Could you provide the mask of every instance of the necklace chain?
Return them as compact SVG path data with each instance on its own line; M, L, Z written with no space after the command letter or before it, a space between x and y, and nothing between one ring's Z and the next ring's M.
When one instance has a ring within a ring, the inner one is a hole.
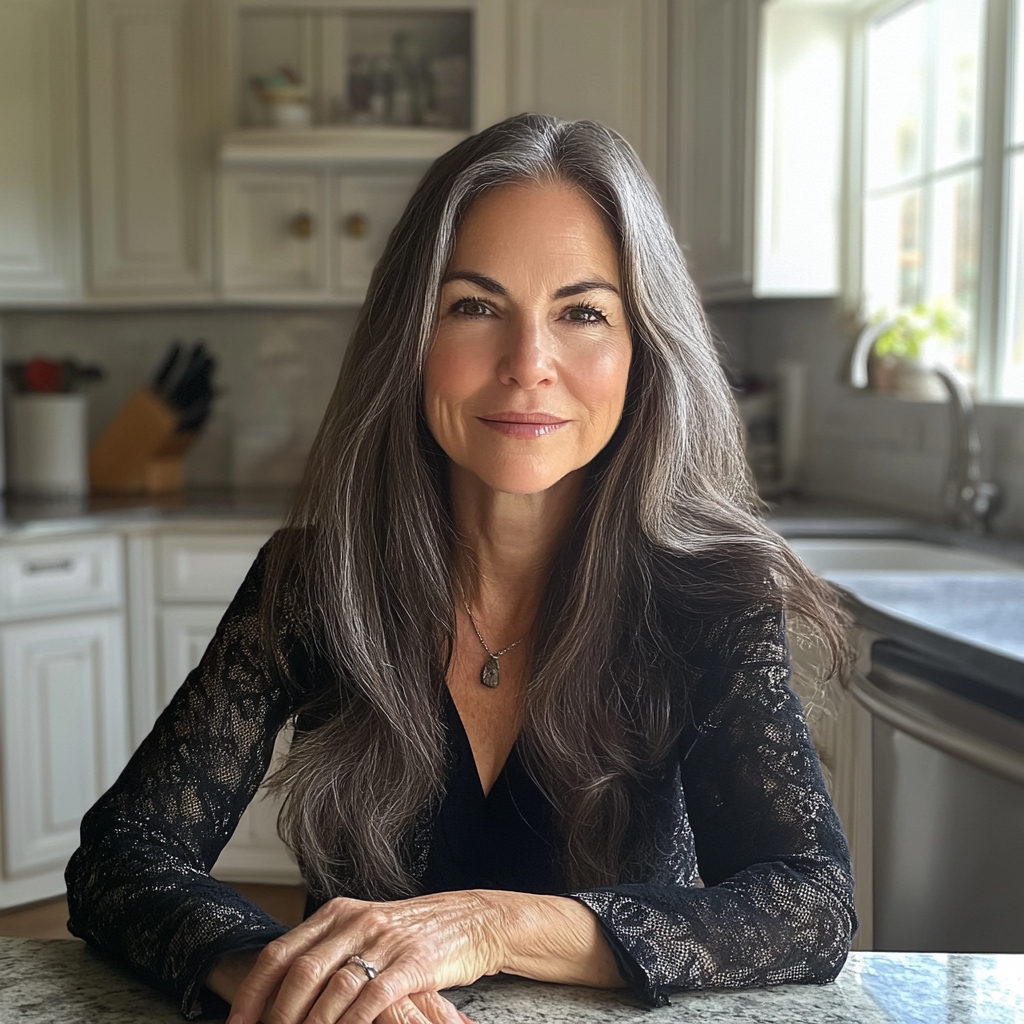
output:
M463 600L464 605L475 633L488 656L481 673L481 683L485 686L492 689L497 687L499 680L499 672L498 659L524 641L525 636L521 637L501 650L493 653L483 638L467 601Z
M525 636L508 645L498 652L492 652L480 632L473 615L467 602L464 601L464 605L469 616L470 621L479 640L484 649L489 656L495 659L499 658L524 641Z

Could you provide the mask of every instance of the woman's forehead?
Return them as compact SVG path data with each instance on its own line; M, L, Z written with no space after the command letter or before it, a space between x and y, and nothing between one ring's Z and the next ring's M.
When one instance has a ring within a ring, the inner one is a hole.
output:
M495 188L474 201L460 222L448 271L466 269L482 260L502 264L511 261L547 262L561 265L588 264L607 275L618 274L619 257L617 244L604 212L582 189L562 181L513 183Z

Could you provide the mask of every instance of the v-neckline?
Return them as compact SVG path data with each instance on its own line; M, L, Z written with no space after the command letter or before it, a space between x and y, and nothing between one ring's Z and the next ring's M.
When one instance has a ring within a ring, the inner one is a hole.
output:
M459 710L451 691L446 688L446 696L449 718L454 723L458 736L459 755L468 759L468 764L472 766L472 773L475 784L475 790L483 801L488 801L498 786L506 777L511 762L516 756L518 737L514 741L490 789L485 790L470 740Z

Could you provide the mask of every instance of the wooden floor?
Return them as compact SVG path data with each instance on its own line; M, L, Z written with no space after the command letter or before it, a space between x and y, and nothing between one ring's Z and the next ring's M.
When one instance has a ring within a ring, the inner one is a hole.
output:
M57 899L14 910L0 911L0 937L57 938L73 938L65 927L68 916L66 899L62 897ZM239 892L285 925L292 927L301 922L305 896L304 887L230 883Z

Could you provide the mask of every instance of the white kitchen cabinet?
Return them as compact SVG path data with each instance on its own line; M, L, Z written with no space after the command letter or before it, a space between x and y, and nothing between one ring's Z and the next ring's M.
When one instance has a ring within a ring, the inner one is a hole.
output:
M233 531L199 526L188 530L164 532L152 539L148 550L155 559L148 613L156 616L159 672L157 710L163 708L201 659L225 611L270 531ZM280 802L261 790L246 810L232 838L220 856L213 873L222 879L275 884L298 884L301 880L293 855L277 835L276 824ZM274 764L286 753L289 733L286 729L277 739Z
M371 174L338 174L333 178L332 228L334 287L340 297L360 303L369 284L373 268L382 254L390 233L400 217L419 180L419 175L398 173Z
M684 102L690 101L692 136L687 147L690 163L689 267L705 297L744 291L752 284L751 220L754 179L755 69L759 0L694 0L683 10L689 21L684 58Z
M287 67L298 74L309 93L314 132L348 126L371 135L406 130L386 113L358 115L352 108L350 76L355 58L394 60L393 42L396 32L413 38L418 53L430 64L432 57L468 56L462 72L468 79L469 96L456 103L459 116L446 117L441 109L413 130L425 135L447 128L476 131L505 117L508 109L507 0L238 0L216 0L223 88L229 120L238 128L266 127L271 118L252 90L252 81ZM433 99L456 85L449 73L434 65ZM467 38L459 39L461 25L468 23Z
M839 284L839 234L846 14L841 6L810 2L797 4L757 0L680 0L674 43L680 64L677 87L681 122L689 127L681 148L684 237L690 270L705 300L757 297L806 297L835 295Z
M113 782L127 760L130 752L129 697L122 602L120 541L115 537L91 535L46 541L16 542L0 546L0 830L0 908L45 898L63 893L63 868L78 844L81 815Z
M72 0L4 0L0 5L0 301L39 302L73 299L80 293L80 252L79 227L76 3Z
M287 169L252 166L224 167L220 179L221 284L226 297L259 301L337 301L359 305L364 297L372 270L427 165L426 160L372 160L370 169L347 154L340 159L328 151L320 153L317 168ZM277 163L287 162L279 151L273 155Z
M0 627L2 655L3 779L5 852L4 877L17 878L49 868L61 868L79 843L78 829L82 815L114 781L128 759L127 701L122 618L114 614Z
M6 545L0 548L0 617L6 619L52 617L103 608L120 607L124 598L119 539L111 535L89 535L80 537Z
M586 118L596 120L621 133L634 147L657 184L664 186L666 138L665 112L667 52L667 3L663 0L514 0L512 7L511 105L514 111L532 111L572 119Z
M324 299L328 289L326 235L329 230L325 174L318 171L256 170L231 170L222 175L220 190L221 224L221 287L227 297L275 299Z
M90 226L89 281L91 293L98 298L137 299L212 297L212 218L213 142L211 128L211 55L213 24L209 5L202 0L87 0L85 32L87 65L88 154Z
M294 858L278 836L276 828L279 801L260 791L245 811L228 845L222 852L213 872L217 877L234 881L261 882L271 884L298 884L301 880ZM162 689L165 702L169 700L188 674L199 662L213 636L224 610L222 605L182 605L162 608L160 612L160 631L162 654ZM275 766L287 750L287 731L278 738L274 759Z
M224 610L221 606L186 605L179 607L164 607L159 611L160 675L160 707L165 706L184 681L189 672L198 665L215 632Z

